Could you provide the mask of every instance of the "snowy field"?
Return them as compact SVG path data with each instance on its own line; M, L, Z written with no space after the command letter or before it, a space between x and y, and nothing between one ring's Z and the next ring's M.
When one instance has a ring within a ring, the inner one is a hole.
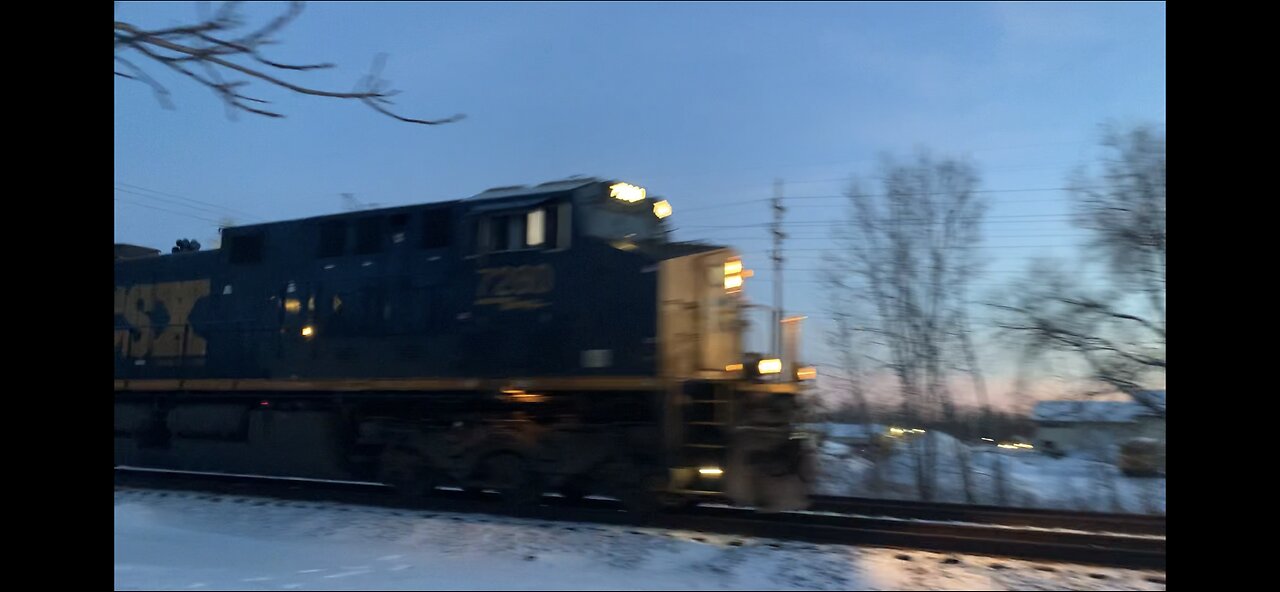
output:
M1104 590L1165 590L1164 573L899 550L806 544L687 532L380 508L328 503L282 501L241 496L121 489L115 491L115 590L249 590L539 589L892 590L1020 590L1043 589Z
M1112 464L1076 457L1053 458L1035 451L1005 451L992 446L967 446L949 435L930 432L925 437L933 438L937 453L937 488L935 501L1143 514L1165 514L1165 478L1126 477ZM919 499L913 454L918 454L922 438L900 445L879 462L873 461L871 455L834 442L826 442L821 446L817 492L830 495L900 499ZM968 456L970 497L965 494L962 455Z

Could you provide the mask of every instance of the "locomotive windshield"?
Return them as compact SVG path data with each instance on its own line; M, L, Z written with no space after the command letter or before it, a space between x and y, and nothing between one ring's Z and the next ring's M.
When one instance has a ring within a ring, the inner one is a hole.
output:
M612 241L664 241L666 235L663 220L670 212L670 205L663 201L659 202L646 197L643 189L622 183L611 186L605 196L587 205L585 215L586 233L592 236Z
M650 211L633 208L634 211L617 211L607 207L595 207L587 211L587 233L593 236L609 240L621 240L644 241L662 240L664 236L660 221Z

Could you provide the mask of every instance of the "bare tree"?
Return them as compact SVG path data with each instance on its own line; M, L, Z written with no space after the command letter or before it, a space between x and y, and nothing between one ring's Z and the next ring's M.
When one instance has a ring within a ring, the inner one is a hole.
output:
M196 23L159 28L144 28L119 20L114 22L116 75L148 84L163 107L173 108L170 91L130 58L140 57L181 74L212 90L225 103L229 117L240 111L276 118L284 115L266 108L269 101L244 94L249 79L228 79L227 74L240 75L300 94L360 101L378 112L403 122L428 125L449 123L464 118L461 114L441 119L420 119L401 116L391 110L391 97L397 94L380 75L385 62L385 55L376 56L371 69L350 92L322 90L284 80L281 74L332 68L332 63L288 64L268 59L261 51L264 46L275 43L272 37L297 18L303 9L303 2L290 2L284 12L257 29L237 32L245 23L237 10L239 2L224 2L211 16L202 15Z
M873 313L865 316L865 327L881 339L888 352L885 366L895 375L901 390L904 416L923 420L939 414L946 420L955 416L955 405L947 382L964 346L956 338L967 332L967 287L980 265L975 256L985 204L974 195L979 176L971 165L951 160L938 161L923 152L905 164L886 159L881 172L882 195L869 193L855 180L848 193L851 206L849 220L835 240L838 249L831 256L848 275L851 297L865 299ZM933 438L926 438L917 458L917 480L921 497L932 500L935 492L936 458Z
M1009 314L999 325L1031 353L1066 352L1085 362L1093 379L1113 389L1133 394L1164 375L1166 367L1165 275L1166 245L1165 218L1165 137L1148 126L1122 131L1111 127L1105 135L1104 144L1113 154L1102 163L1102 174L1093 178L1083 168L1072 175L1077 212L1075 224L1092 232L1087 253L1104 266L1109 282L1106 290L1090 291L1062 272L1063 263L1049 260L1034 261L1024 282L1010 293L1015 295L1009 303L996 305Z
M873 423L866 395L862 358L862 352L858 351L860 343L855 334L860 331L856 326L857 316L854 310L859 304L852 300L849 288L844 284L841 272L848 263L844 259L827 254L828 262L837 273L827 275L824 280L827 285L827 316L834 321L834 325L824 333L825 342L837 351L837 363L843 375L837 378L836 392L840 395L841 406L851 405L853 413L861 423ZM834 229L839 233L842 229L838 226Z

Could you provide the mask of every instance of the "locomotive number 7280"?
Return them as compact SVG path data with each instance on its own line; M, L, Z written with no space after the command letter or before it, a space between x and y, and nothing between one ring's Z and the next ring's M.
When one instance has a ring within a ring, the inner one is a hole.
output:
M550 292L554 285L554 273L552 267L546 263L541 265L509 266L476 270L480 276L477 286L476 298L540 294Z

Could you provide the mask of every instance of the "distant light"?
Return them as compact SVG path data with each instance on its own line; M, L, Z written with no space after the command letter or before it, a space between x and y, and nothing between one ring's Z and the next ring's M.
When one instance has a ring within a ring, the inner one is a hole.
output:
M720 476L723 474L723 470L717 467L704 467L699 469L699 474L707 476Z
M292 298L286 298L284 301L284 307L287 313L296 313L300 312L301 308L301 304L300 300Z
M656 217L660 219L666 218L672 214L672 208L668 201L664 200L654 202L653 211Z
M725 366L725 371L730 372L740 371L743 370L744 366L742 363L736 363L734 364L730 364Z
M782 365L781 359L774 359L764 359L759 361L758 366L758 370L760 374L770 374L781 373Z
M816 378L817 374L816 368L811 366L805 366L807 367L802 367L797 370L797 379L802 380L810 380Z
M636 203L646 198L646 189L626 183L617 183L610 186L610 197L629 203Z
M270 405L269 401L263 400L261 401L260 401L259 405L265 407Z
M993 442L995 441L991 438L982 437L981 440L989 442Z
M314 332L313 326L304 326L301 330L301 335L304 337L309 337L313 336Z

